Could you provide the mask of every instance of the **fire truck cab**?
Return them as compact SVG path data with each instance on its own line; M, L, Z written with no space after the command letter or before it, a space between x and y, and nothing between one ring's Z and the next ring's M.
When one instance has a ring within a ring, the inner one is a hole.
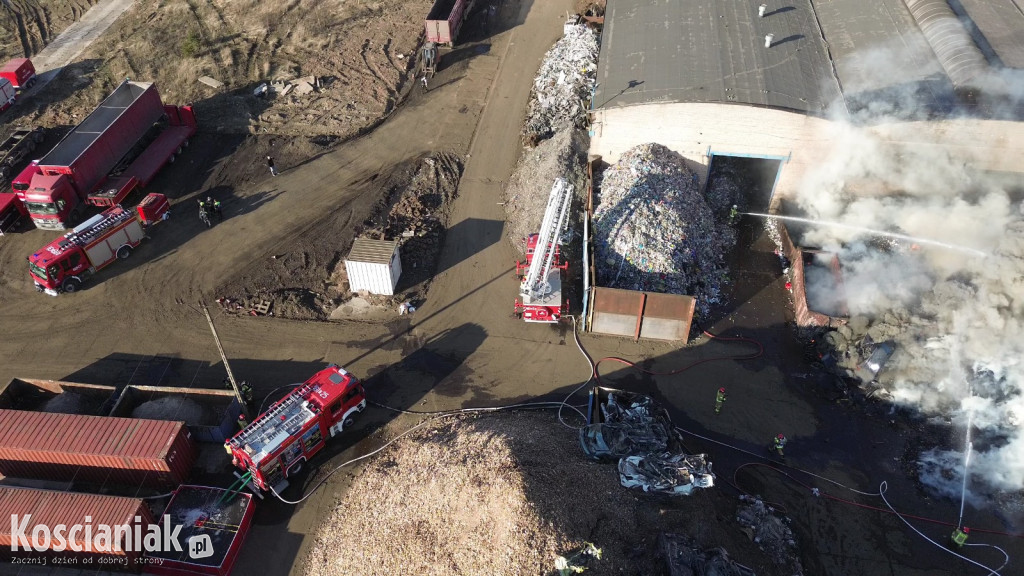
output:
M278 494L288 486L287 478L299 471L305 462L326 446L326 440L350 428L354 423L354 417L366 408L365 391L360 381L344 369L331 364L273 405L225 443L226 452L232 456L232 464L244 472L251 473L250 485L256 494L272 489ZM245 477L236 471L236 477Z

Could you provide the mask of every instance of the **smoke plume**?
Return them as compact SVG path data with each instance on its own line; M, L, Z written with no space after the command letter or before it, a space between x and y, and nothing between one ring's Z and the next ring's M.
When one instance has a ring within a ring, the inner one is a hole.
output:
M935 111L946 108L946 95L927 89L943 84L932 77L897 88L882 87L884 78L902 78L884 62L907 62L902 54L871 52L862 68L878 75L871 92L861 92L848 114L836 119L832 156L806 176L793 201L810 218L913 237L921 241L897 239L836 226L810 226L798 242L837 254L842 265L842 294L830 293L836 289L808 274L808 299L832 304L841 296L853 317L864 316L872 325L867 335L896 342L897 351L877 377L895 404L915 409L952 428L949 442L919 455L920 479L936 491L960 498L967 429L975 447L970 461L968 486L976 499L991 493L1024 489L1024 259L1024 217L1019 200L992 176L972 169L970 158L959 156L956 149L933 146L906 147L886 140L874 127L925 117L940 123ZM1020 102L1024 83L1002 82L1010 88L1009 100ZM948 115L962 114L964 110L948 109Z

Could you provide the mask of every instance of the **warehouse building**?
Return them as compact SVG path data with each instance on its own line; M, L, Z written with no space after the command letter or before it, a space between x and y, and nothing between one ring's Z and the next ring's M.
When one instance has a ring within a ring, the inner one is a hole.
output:
M748 208L765 210L796 190L810 170L827 162L831 150L855 130L863 131L897 156L911 151L945 152L981 171L1024 172L1024 127L1014 91L1024 95L1024 16L1011 0L960 0L952 5L945 0L727 0L677 0L669 3L644 0L608 0L592 114L591 153L612 164L626 150L646 142L658 142L681 154L705 183L715 160L745 158L770 174L768 187Z

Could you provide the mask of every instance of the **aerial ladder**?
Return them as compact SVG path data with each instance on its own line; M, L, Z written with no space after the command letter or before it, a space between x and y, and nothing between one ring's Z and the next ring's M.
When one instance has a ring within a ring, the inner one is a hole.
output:
M568 211L572 197L571 188L564 179L558 178L552 188L540 230L535 239L531 237L531 243L535 245L529 263L529 268L520 285L520 294L515 303L514 314L526 322L545 323L557 323L563 314L568 313L568 305L562 294L562 271L566 269L567 265L559 265L558 258L561 235L566 227Z

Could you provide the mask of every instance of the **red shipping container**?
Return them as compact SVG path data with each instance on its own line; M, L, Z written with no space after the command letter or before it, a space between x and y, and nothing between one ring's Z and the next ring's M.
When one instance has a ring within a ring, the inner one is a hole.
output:
M197 456L197 448L185 423L181 422L6 410L0 410L0 475L45 480L95 482L163 489L176 487L186 479Z
M141 566L137 561L143 554L139 551L125 549L136 546L124 538L118 538L116 547L97 539L99 526L131 526L134 534L136 525L144 536L149 525L154 523L152 513L142 499L0 486L0 517L6 521L0 523L0 559L43 557L67 560L73 568L85 558L91 558L90 567L117 568L139 571ZM52 548L60 545L51 537L51 551L44 552L12 550L12 543L22 532L15 532L9 520L14 516L20 528L24 527L25 540L17 544L33 546L33 526L42 525L52 532L60 523L69 528L64 533L68 550L57 551ZM72 534L69 527L76 525L92 525L92 542L87 539L83 529ZM83 550L78 552L69 549L73 545Z

